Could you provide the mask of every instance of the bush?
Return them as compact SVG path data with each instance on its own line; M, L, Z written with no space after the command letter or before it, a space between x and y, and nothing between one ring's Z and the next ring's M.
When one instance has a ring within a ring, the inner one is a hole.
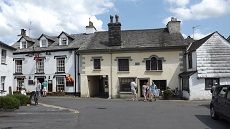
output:
M25 95L21 94L13 94L15 95L10 95L13 97L19 100L21 106L26 106L27 104L28 102L29 104L29 97Z
M173 94L171 90L168 89L164 91L163 94L163 98L167 100L171 98Z
M5 97L0 97L0 109L6 110L7 109L18 109L20 105L20 101L14 97L10 96L3 96Z

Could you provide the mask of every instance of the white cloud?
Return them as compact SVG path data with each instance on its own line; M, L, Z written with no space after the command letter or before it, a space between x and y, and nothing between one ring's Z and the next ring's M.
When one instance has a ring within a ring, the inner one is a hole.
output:
M189 5L189 0L164 0L169 3L173 6L178 6L183 7L187 5L188 3Z
M230 7L229 9L230 4L230 0L201 0L201 2L196 4L190 5L188 6L186 2L182 4L180 5L182 6L171 6L170 11L172 14L181 19L185 20L189 20L193 19L194 20L198 20L212 17L216 17L230 14ZM179 1L178 3L179 0L177 0L173 2L169 2L172 4L178 5ZM168 1L174 1L172 0L165 0Z
M109 9L114 8L113 0L54 0L50 0L46 1L42 0L19 0L21 1L15 0L1 0L0 3L0 40L1 40L9 44L16 41L18 37L15 37L20 33L20 29L24 28L28 30L29 26L29 21L32 21L31 28L31 37L38 37L41 33L45 33L51 35L58 35L61 31L65 31L68 33L81 33L85 31L84 28L88 23L88 19L91 18L91 20L94 24L97 30L102 30L102 26L103 22L95 16L101 14L102 14L108 11Z

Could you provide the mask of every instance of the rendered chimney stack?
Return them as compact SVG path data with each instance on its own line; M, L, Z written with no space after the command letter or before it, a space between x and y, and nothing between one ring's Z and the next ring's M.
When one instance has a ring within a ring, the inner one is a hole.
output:
M167 26L169 33L180 33L180 22L182 21L178 21L176 18L172 17L171 19L172 20L168 22L167 25Z
M91 22L89 18L89 25L85 27L86 29L86 34L90 34L96 32L97 30L94 26L92 20Z
M25 29L21 29L21 36L26 36L26 30Z

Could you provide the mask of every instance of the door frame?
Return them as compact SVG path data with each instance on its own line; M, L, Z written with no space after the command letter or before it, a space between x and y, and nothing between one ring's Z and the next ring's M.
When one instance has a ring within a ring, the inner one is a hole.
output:
M138 97L141 97L141 88L140 81L143 80L148 80L148 81L150 85L150 78L146 77L147 78L137 78L137 82L138 88L137 86L138 90L138 94L137 92Z

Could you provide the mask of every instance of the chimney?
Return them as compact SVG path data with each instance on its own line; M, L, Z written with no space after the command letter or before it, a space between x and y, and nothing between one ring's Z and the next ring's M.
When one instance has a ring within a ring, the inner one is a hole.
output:
M170 20L167 24L167 28L170 34L176 33L180 33L180 22L182 21L177 21L177 19L173 17L171 17L171 22Z
M121 44L121 23L119 21L119 16L117 15L115 15L115 22L113 22L113 16L110 16L110 23L108 23L108 32L109 46L120 46Z
M26 36L26 30L25 29L21 29L21 33L20 36Z
M90 21L90 17L89 19L89 25L85 27L86 29L86 34L90 34L93 33L97 31L93 24L94 23Z

